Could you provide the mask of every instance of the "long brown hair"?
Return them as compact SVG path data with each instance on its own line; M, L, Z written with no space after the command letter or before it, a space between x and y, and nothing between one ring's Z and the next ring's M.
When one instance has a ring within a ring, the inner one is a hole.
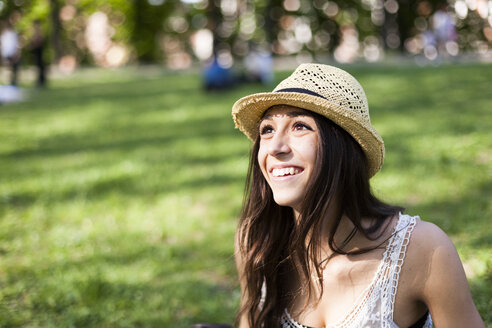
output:
M318 275L322 295L321 242L323 238L321 226L323 221L328 215L329 209L335 206L336 214L328 219L332 223L328 238L329 246L335 254L355 254L365 252L371 249L363 249L356 252L348 252L343 249L357 231L372 240L379 238L374 236L375 232L380 231L385 219L397 213L403 208L386 204L374 196L370 190L369 177L365 157L359 144L344 130L326 118L315 113L307 112L315 119L320 136L318 144L315 168L306 191L299 217L295 222L292 208L275 204L272 192L260 169L257 157L261 139L257 137L251 150L250 160L245 189L245 196L238 229L239 249L244 259L244 276L248 298L243 304L236 321L236 326L241 316L246 314L250 327L278 327L283 312L296 295L289 294L286 282L294 278L301 282L301 287L311 295L312 291L310 279L312 273ZM355 226L354 230L339 246L335 242L334 237L343 215L347 216ZM361 222L363 216L375 219L375 223L369 228L362 227ZM262 286L266 287L266 293L262 293Z

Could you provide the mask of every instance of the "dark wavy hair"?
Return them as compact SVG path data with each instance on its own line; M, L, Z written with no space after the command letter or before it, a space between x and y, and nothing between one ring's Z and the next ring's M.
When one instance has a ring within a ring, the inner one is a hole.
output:
M308 300L313 292L310 278L314 273L318 277L322 295L321 243L324 238L322 224L326 217L331 213L328 240L330 249L336 254L360 254L375 248L347 252L344 247L358 231L371 240L375 240L383 234L386 219L398 213L403 208L386 204L373 195L370 188L368 171L365 156L359 144L343 129L325 117L309 111L306 113L313 117L318 127L319 137L315 167L307 187L299 219L295 220L292 208L275 204L272 192L260 169L257 157L261 139L257 137L251 150L250 160L245 189L245 195L237 235L239 247L244 264L242 275L246 283L245 290L248 296L243 303L236 320L236 327L242 315L246 315L250 327L272 327L279 326L282 313L296 295L289 292L286 282L294 278L301 282L301 288L308 291ZM338 246L334 237L343 215L347 216L356 227ZM363 217L374 219L372 226L365 228L360 224ZM262 300L262 286L266 287L266 293Z

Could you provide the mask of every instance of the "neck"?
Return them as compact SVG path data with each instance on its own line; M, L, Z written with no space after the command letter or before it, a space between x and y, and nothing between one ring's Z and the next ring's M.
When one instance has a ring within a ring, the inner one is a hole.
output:
M335 242L338 246L342 246L343 241L349 236L353 229L354 225L346 215L342 215L341 219L337 228L335 225L337 218L338 213L337 206L330 206L326 213L326 215L323 219L321 223L321 247L324 253L329 254L333 253L329 246L329 237L333 232ZM295 221L298 226L302 219L301 215L301 211L297 208L292 208ZM313 231L311 231L307 237L306 243L309 240Z
M296 209L292 208L294 216L295 221L297 225L299 224L300 216L300 211Z

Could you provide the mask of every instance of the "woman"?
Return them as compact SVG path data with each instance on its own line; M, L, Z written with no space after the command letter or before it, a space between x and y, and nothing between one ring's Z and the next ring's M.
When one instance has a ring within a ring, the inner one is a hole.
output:
M454 247L448 237L435 225L401 213L403 208L386 204L375 197L370 190L369 179L382 167L384 156L384 143L370 123L367 101L363 89L351 75L333 66L314 64L302 64L270 93L255 94L242 98L233 105L233 117L237 127L253 142L244 203L236 239L236 262L242 290L241 307L236 323L240 327L432 327L432 320L437 327L485 327L473 303L461 263Z

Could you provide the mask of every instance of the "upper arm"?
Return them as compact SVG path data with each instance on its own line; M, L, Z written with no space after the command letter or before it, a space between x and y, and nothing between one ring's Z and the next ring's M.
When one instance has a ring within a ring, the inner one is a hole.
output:
M418 252L419 266L424 270L419 270L421 274L420 280L419 297L428 308L431 314L436 327L485 327L473 302L463 267L456 249L447 235L439 228L431 223L419 222L412 236L412 243Z
M241 309L245 303L247 299L247 283L245 273L245 262L244 255L241 249L239 242L239 232L236 232L235 243L235 260L241 291L241 301L240 303ZM249 327L246 313L243 313L239 319L239 328L247 328Z
M242 293L245 286L244 267L245 263L244 256L241 249L240 244L239 232L236 232L235 241L235 250L234 254L237 272L238 273L238 277L241 287L241 288Z

